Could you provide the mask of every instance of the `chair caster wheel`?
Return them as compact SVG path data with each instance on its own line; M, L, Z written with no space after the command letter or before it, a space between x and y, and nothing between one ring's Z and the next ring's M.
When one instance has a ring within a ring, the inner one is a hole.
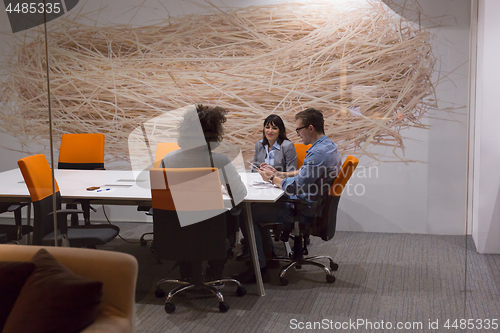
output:
M155 296L158 298L164 298L166 296L165 291L161 289L157 289L155 292Z
M296 269L301 269L302 267L303 266L298 264L296 265L295 266Z
M336 263L332 263L331 262L330 267L332 271L337 271L339 267L340 266Z
M164 308L166 313L170 314L174 312L175 310L175 306L174 304L169 302L170 303L165 303L165 307Z
M146 246L147 245L147 241L144 239L140 239L140 245L142 246Z
M331 283L335 282L336 279L335 276L331 275L327 275L326 277L326 281L329 283Z
M307 249L303 249L303 255L307 255L306 256L309 254Z
M287 286L289 282L288 279L284 278L280 278L280 284L283 286Z
M222 313L224 313L228 311L229 310L229 306L228 304L224 302L220 302L219 305L219 311Z
M238 287L236 292L237 296L241 297L246 295L247 292L245 288L243 287Z

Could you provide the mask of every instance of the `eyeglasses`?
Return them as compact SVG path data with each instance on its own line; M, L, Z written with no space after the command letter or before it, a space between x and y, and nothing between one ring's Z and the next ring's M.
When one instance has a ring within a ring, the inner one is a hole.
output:
M295 129L297 134L298 134L300 130L305 128L309 126L303 126Z

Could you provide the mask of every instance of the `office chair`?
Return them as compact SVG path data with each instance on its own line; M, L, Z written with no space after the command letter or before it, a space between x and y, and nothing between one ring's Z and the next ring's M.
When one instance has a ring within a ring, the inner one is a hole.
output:
M63 134L59 154L58 169L98 170L104 170L104 151L105 135L98 133L92 133L90 134ZM83 211L84 221L86 225L90 224L90 210L96 211L90 204L90 200L74 200L80 203ZM71 214L71 225L76 227L79 223L77 214ZM65 205L67 209L76 209L78 205L70 203Z
M284 245L286 253L288 257L293 257L293 252L289 244L290 232L284 228L283 224L277 224L275 222L262 224L262 227L272 229L275 242L282 241ZM294 143L295 148L297 157L297 170L301 168L306 155L307 151L313 144L306 145L298 143ZM310 245L310 240L309 235L303 235L304 238L307 245ZM295 236L291 235L292 239Z
M332 258L328 256L318 256L304 257L307 252L307 243L304 238L304 234L321 237L322 240L327 241L334 237L336 226L336 219L338 206L342 192L357 166L359 161L353 156L349 155L344 162L338 175L320 206L320 212L313 217L304 216L303 212L306 207L297 200L292 200L294 207L294 214L296 218L293 229L294 237L293 258L276 258L276 260L282 261L288 264L280 270L280 284L286 286L289 282L284 276L291 267L301 268L302 265L313 265L322 268L326 274L326 279L328 283L333 283L335 278L332 272L338 270L338 264L334 262ZM329 266L323 264L317 261L317 259L329 259Z
M51 169L44 155L40 154L27 157L19 160L18 164L29 191L33 205L34 211L33 236L33 245L54 245L53 201L53 196L56 195L57 235L57 241L65 246L69 245L73 247L85 247L94 248L98 245L103 245L115 238L119 232L119 228L112 225L99 225L67 226L67 215L75 213L83 213L83 211L74 209L69 209L61 210L61 197L57 183L55 180L55 193L53 193L52 186L52 176Z
M302 167L306 154L307 150L312 146L311 144L307 145L302 144L298 143L296 143L294 144L297 156L297 169L301 169L299 168Z
M150 175L153 210L153 239L154 253L157 259L165 259L189 263L191 274L190 281L183 281L175 279L162 279L157 284L155 295L159 298L165 297L165 293L161 286L166 283L174 283L180 285L169 292L165 302L165 311L172 314L175 310L175 306L171 301L176 294L191 288L209 290L219 299L219 312L226 312L229 308L222 295L214 286L219 283L230 282L237 284L237 296L244 296L246 292L245 288L236 279L223 279L203 282L202 261L226 260L226 236L225 215L227 211L224 207L221 185L217 168L177 168L175 169L150 169ZM187 223L193 223L183 227Z
M156 149L155 157L154 168L159 168L161 162L164 157L169 153L176 150L180 149L177 143L173 142L165 142L163 143L158 143ZM138 206L136 211L146 211L146 215L152 215L151 206ZM141 246L147 246L147 241L144 237L148 235L153 235L153 232L148 232L143 234L142 234L139 241Z
M158 143L156 149L155 157L154 168L159 168L162 160L167 154L173 151L180 149L180 148L176 142L165 142L161 143Z
M4 242L13 242L17 244L18 241L22 239L23 236L28 234L33 231L33 227L29 225L22 224L22 219L21 212L21 208L29 204L27 203L0 202L0 213L10 212L14 212L14 216L15 224L0 224L0 234L5 234Z

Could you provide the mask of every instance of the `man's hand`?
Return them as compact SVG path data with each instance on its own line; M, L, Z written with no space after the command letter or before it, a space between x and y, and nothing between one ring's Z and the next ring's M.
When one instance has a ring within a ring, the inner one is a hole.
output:
M260 170L268 170L272 171L275 176L281 178L286 178L286 174L288 173L282 172L277 171L274 167L264 162L260 164Z

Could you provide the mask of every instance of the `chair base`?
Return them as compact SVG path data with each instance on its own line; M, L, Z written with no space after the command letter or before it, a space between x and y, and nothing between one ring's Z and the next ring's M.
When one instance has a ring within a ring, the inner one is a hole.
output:
M328 283L332 283L335 281L335 277L332 272L335 271L339 268L338 264L334 262L332 258L328 256L318 255L320 256L314 256L304 257L296 259L287 258L283 257L274 258L272 259L287 263L280 271L280 275L279 276L280 280L280 284L284 286L288 284L288 280L284 277L290 268L295 267L299 269L304 265L310 265L318 267L323 269L326 274L326 280ZM329 259L329 264L328 266L324 264L317 261L319 259Z
M142 236L141 236L139 241L141 246L146 246L148 241L147 239L146 241L145 236L148 235L153 235L153 232L149 232L142 234ZM151 241L153 240L148 240L150 241Z
M175 305L171 301L176 294L189 289L200 289L209 291L217 297L219 302L219 312L227 312L229 308L228 304L224 302L224 298L221 292L213 286L216 284L227 283L231 282L237 284L237 289L236 293L240 298L246 294L246 290L237 279L225 278L222 279L201 283L193 283L176 279L162 279L157 283L156 288L155 295L157 298L161 298L165 297L165 293L161 286L162 284L171 283L180 284L176 288L172 289L168 294L165 301L165 311L172 314L175 310Z

